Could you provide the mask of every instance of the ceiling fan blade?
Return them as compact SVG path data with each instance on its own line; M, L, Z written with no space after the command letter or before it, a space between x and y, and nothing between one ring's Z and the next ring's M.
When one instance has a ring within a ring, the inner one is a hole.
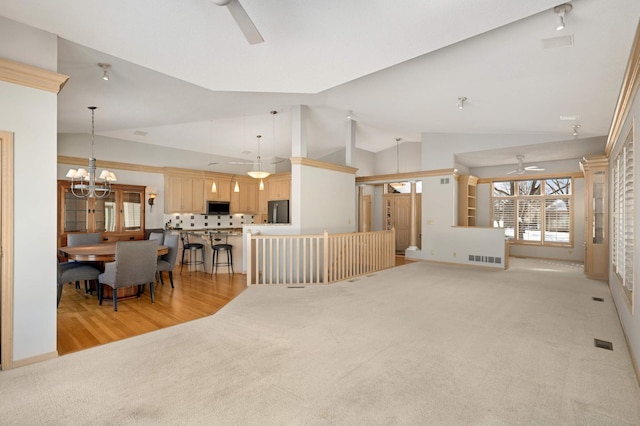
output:
M513 174L518 172L518 170L513 170L507 173L506 174L508 175Z
M529 171L542 171L546 170L544 168L540 168L537 166L529 166L524 168L526 169L524 170Z
M264 42L263 38L248 15L243 7L238 0L230 0L226 6L233 17L249 43L250 44L256 44Z

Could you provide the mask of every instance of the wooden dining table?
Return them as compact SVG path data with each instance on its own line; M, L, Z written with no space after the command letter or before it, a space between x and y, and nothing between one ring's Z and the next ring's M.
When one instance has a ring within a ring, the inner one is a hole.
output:
M111 262L115 260L116 243L99 243L101 244L83 245L79 246L63 247L58 248L58 254L62 257L70 260L90 262ZM169 247L162 245L158 245L158 255L160 256L169 252Z

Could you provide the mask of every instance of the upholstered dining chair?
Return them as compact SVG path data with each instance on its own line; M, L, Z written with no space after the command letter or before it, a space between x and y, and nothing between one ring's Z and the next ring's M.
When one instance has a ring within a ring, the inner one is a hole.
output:
M151 240L155 240L157 241L159 245L164 245L164 233L158 232L151 232L148 239Z
M112 288L113 292L113 301L114 311L117 311L117 290L120 288L138 286L138 297L140 296L142 287L149 282L150 288L151 303L154 303L154 284L157 265L157 251L158 243L154 240L142 240L140 241L118 241L116 245L115 262L110 262L105 264L105 271L98 276L99 283L98 292L99 304L102 305L103 295L103 286L106 285Z
M100 270L90 265L77 262L59 262L57 270L57 305L58 307L62 296L63 287L65 283L74 282L78 283L80 281L84 280L85 282L92 281L97 281L100 273Z
M95 233L69 233L67 236L67 246L72 247L85 245L89 245L98 244L102 243L102 235L99 231ZM91 290L87 280L85 280L85 292L90 294ZM69 263L79 263L92 266L95 265L91 262L86 262L72 261ZM76 288L80 288L79 279L76 283Z
M163 274L161 274L165 271L169 272L168 273L171 285L171 288L174 288L173 277L173 271L176 262L179 249L179 235L167 235L164 239L164 245L169 248L169 252L158 259L157 264L157 271L159 275L161 283L164 285Z
M98 244L102 243L102 234L99 232L95 233L69 233L67 236L67 246L71 247L76 246L87 245Z

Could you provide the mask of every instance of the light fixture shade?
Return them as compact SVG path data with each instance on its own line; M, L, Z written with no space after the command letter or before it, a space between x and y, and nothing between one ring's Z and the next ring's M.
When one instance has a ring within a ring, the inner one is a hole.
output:
M217 192L217 188L216 183L217 182L213 181L211 187L211 191L212 193L216 193Z
M109 178L109 172L106 170L102 170L102 171L99 177L101 179L105 179Z
M264 190L264 183L262 179L260 179L259 190L262 190L260 191Z
M82 168L81 168L79 169L78 169L76 174L75 177L81 178L88 177L88 173L86 169Z
M237 182L236 180L234 188L234 192L238 193L240 191L239 186L238 180Z
M77 170L75 169L69 169L69 170L66 175L66 177L71 178L75 177L77 172Z
M269 176L270 174L269 172L263 171L249 171L247 174L253 178L258 179L263 179Z

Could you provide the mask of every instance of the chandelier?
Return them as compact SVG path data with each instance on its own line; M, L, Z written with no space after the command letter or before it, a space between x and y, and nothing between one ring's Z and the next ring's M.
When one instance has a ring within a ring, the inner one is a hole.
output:
M104 169L96 179L96 160L94 157L94 122L95 106L90 106L91 114L91 155L89 162L88 170L83 168L75 169L71 169L67 172L66 177L71 178L71 193L78 198L106 198L111 192L111 183L117 180L116 175Z

